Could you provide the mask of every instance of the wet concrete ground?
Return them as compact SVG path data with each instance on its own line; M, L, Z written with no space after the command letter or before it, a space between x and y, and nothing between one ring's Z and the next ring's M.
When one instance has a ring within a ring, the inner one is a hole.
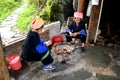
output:
M56 61L55 64L57 68L55 70L51 71L44 71L42 68L43 66L41 62L35 62L30 65L23 63L23 65L21 69L17 71L10 70L11 77L14 77L10 79L13 80L46 80L120 80L120 58L119 60L120 54L120 50L116 50L108 47L105 47L101 45L97 45L91 46L92 45L87 45L86 48L86 52L81 53L79 48L77 48L74 52L76 55L70 60L65 63L61 63ZM110 56L111 53L113 56L113 60Z

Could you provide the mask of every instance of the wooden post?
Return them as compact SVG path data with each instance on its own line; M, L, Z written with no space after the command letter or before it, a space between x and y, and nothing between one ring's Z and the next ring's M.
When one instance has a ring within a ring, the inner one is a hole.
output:
M40 8L40 0L38 0L38 8Z
M87 42L89 43L94 42L95 37L97 33L96 32L99 26L100 13L101 5L101 1L103 0L99 0L99 4L97 5L93 5L92 8L90 18L88 29L88 33Z
M77 11L80 12L84 12L84 10L85 0L78 0L78 6Z
M1 36L0 37L0 80L10 80L9 72L8 69L5 59L2 45Z

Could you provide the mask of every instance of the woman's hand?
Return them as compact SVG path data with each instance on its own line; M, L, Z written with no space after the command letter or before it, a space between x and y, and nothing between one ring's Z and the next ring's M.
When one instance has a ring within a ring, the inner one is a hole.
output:
M76 33L73 33L72 36L74 36L74 37L78 35L77 31Z
M52 41L50 40L43 43L46 44L48 46L50 46L52 43Z
M72 35L71 31L70 33L69 33L71 37Z

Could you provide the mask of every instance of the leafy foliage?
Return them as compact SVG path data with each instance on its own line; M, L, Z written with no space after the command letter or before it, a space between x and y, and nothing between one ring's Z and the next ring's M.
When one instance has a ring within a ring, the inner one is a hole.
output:
M30 29L29 25L30 25L33 19L36 15L40 15L40 17L44 19L44 21L45 19L47 23L46 24L50 23L51 22L59 20L60 16L59 18L60 14L59 16L60 9L58 4L59 0L47 0L45 7L44 7L41 12L38 8L38 0L28 0L28 4L26 8L24 10L20 15L17 21L17 28L24 30L26 30ZM0 0L0 5L1 3L0 7L0 11L1 9L0 15L1 16L2 13L2 16L2 17L0 17L0 19L1 20L3 20L3 18L2 18L4 16L4 18L8 16L11 12L12 11L16 9L18 6L19 8L20 2L20 1L24 1L22 0L7 0L3 1L5 0ZM40 0L41 5L43 1L44 0ZM3 10L2 7L5 7ZM1 5L4 4L6 5Z
M59 7L58 2L60 0L47 0L46 6L43 8L41 14L40 12L40 17L41 17L45 20L56 21L60 18L58 18L59 11Z

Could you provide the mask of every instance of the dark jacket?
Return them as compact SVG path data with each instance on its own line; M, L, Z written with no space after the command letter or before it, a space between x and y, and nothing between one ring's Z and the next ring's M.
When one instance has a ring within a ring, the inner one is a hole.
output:
M22 47L22 55L21 56L23 60L30 61L40 61L41 59L45 54L39 54L37 50L36 51L36 47L40 42L40 38L38 33L33 31L29 31L29 32L24 43ZM46 52L45 51L45 53L46 53Z
M75 21L72 22L68 27L68 28L72 33L77 32L79 32L83 30L85 31L85 34L88 34L86 32L85 23L81 20L79 24L77 25Z

